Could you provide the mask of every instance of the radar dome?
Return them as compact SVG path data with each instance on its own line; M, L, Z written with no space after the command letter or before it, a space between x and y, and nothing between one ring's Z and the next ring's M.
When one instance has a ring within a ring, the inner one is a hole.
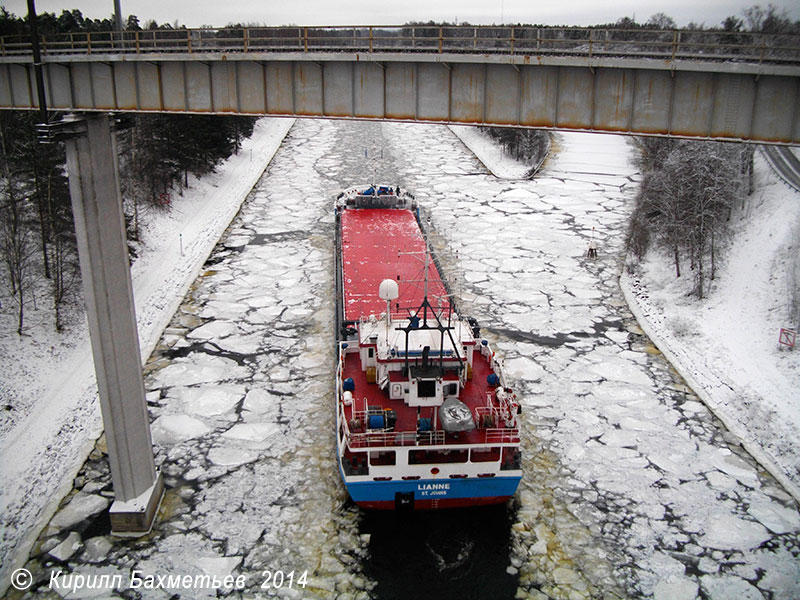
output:
M385 301L389 301L397 299L399 295L399 290L397 282L391 279L385 279L380 283L379 290L379 297Z

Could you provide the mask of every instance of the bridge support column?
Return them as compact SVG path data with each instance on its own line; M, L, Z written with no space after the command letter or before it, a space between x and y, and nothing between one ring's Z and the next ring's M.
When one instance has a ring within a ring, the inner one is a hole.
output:
M142 372L141 360L117 167L116 145L109 115L87 115L72 125L72 134L65 138L70 189L92 348L115 498L110 510L112 533L120 535L143 535L150 531L163 491L163 479L155 467Z

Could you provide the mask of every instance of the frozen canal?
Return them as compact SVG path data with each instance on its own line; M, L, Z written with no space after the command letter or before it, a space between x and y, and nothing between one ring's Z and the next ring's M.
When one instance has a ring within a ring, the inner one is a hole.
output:
M245 589L229 595L249 598L259 593L300 598L441 598L774 598L800 597L800 515L788 496L743 452L645 339L628 312L617 285L626 219L636 187L636 172L628 161L633 149L623 137L558 133L553 155L536 181L496 180L445 127L299 120L184 302L147 367L146 381L157 455L169 489L155 531L143 540L110 539L102 513L110 489L101 444L76 482L74 496L45 531L30 567L45 588L52 569L84 575L142 573L244 577ZM525 408L524 479L511 507L437 514L365 516L348 502L335 468L333 394L333 222L330 197L339 189L371 180L374 171L380 180L413 189L435 233L432 237L466 313L477 318L502 353ZM124 598L216 597L218 590L120 589L114 593ZM599 256L595 261L584 258L594 226ZM279 590L270 578L279 570L285 578Z

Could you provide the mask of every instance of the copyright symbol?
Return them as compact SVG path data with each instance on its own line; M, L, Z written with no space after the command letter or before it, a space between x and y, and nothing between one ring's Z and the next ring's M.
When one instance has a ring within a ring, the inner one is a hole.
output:
M32 584L33 580L32 574L27 569L21 568L16 570L12 573L11 582L14 588L21 591L27 590Z

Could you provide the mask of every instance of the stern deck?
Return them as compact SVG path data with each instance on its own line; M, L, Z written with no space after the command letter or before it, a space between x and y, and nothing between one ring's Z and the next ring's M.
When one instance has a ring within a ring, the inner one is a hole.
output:
M393 428L387 431L364 428L358 431L351 431L354 447L402 446L415 445L487 445L505 443L519 443L518 429L498 427L490 428L479 428L476 419L476 428L471 432L445 433L437 419L436 426L430 435L417 436L417 408L406 405L402 399L393 399L375 383L368 382L366 372L362 370L358 352L346 354L341 377L354 379L353 405L344 407L344 414L349 424L357 412L361 412L373 407L379 407L381 411L394 410L397 418ZM478 408L487 407L487 393L494 395L494 387L488 384L487 377L493 372L486 357L476 354L473 366L473 375L459 394L459 398L470 410L474 418ZM434 424L434 408L422 408L419 415Z

